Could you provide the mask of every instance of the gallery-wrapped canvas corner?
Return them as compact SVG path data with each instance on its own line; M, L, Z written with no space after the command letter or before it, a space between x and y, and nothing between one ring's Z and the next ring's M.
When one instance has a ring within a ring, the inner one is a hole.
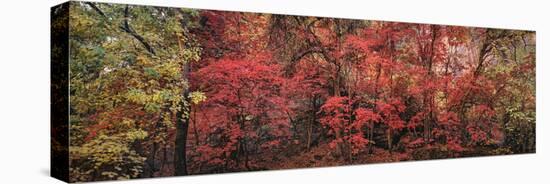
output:
M53 7L51 14L51 175L66 182L79 182L301 168L512 154L535 153L535 32L531 31L316 17L206 10L72 1Z

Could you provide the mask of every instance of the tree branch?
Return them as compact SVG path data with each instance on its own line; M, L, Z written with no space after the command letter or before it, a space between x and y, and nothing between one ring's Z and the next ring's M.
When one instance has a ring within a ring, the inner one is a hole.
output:
M127 4L124 11L124 20L123 25L120 26L121 29L132 36L136 39L144 46L147 51L153 55L156 55L156 53L151 45L140 35L130 26L129 21L129 7Z
M123 31L129 34L141 43L146 50L152 55L156 55L156 53L152 46L140 35L130 26L128 21L129 19L129 7L127 4L124 11L124 21L123 23L119 28ZM95 11L103 18L108 21L110 21L109 20L106 14L97 6L94 3L90 2L85 2L85 4L89 6Z
M107 18L104 12L100 9L95 4L91 2L85 2L85 4L89 5L89 6L104 18Z

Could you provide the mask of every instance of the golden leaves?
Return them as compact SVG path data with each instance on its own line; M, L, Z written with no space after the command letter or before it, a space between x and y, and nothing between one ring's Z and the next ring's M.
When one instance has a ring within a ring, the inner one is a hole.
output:
M195 104L199 104L199 103L204 101L208 98L205 95L205 93L198 91L194 91L189 94L189 98L190 98L192 103Z

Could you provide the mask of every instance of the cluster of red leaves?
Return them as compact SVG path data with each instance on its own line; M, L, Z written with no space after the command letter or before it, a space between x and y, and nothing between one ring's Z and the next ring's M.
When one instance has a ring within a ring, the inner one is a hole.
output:
M227 160L231 154L236 152L243 146L243 141L253 142L259 145L259 148L268 150L280 145L282 140L286 140L289 134L288 129L289 125L287 119L287 100L282 97L284 90L284 79L279 76L279 70L277 65L269 65L251 61L222 59L196 71L192 77L199 80L197 88L206 93L207 99L196 107L202 115L194 118L206 142L196 150L201 154L200 160L214 166L222 160Z

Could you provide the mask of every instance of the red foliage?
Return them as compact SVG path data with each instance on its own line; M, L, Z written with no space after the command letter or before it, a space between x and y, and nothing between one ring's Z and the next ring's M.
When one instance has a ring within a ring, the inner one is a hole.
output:
M199 79L200 84L197 88L206 93L207 99L199 106L203 118L197 119L198 125L206 141L214 139L219 140L226 140L223 145L211 144L202 145L197 151L201 153L201 160L214 165L221 158L226 158L245 144L243 141L251 141L259 145L261 149L270 149L280 145L281 141L288 137L287 100L283 97L284 79L279 76L279 69L277 65L269 65L254 61L234 60L222 59L201 69L194 73L193 77Z
M206 92L207 100L196 107L200 110L197 121L203 143L197 151L201 153L200 160L211 165L236 162L242 157L244 147L254 144L255 153L263 153L307 143L309 149L312 133L319 137L319 144L328 144L330 148L344 156L371 153L382 146L390 152L399 151L408 158L413 149L425 148L446 150L456 153L464 151L471 147L490 145L503 138L502 127L497 126L495 93L508 83L504 80L514 77L510 72L496 72L493 77L479 72L482 64L475 52L464 51L473 46L467 43L484 35L483 31L452 26L374 22L370 26L355 25L348 27L347 23L320 19L293 19L289 22L276 22L288 30L282 32L273 26L268 39L260 27L266 27L266 18L261 16L252 17L246 14L205 11L206 23L213 36L203 38L205 50L218 52L207 56L208 61L199 64L198 69L192 73L193 89ZM304 44L295 43L284 49L286 43L268 43L282 37L303 40ZM530 72L534 65L516 67L515 76L523 71ZM308 132L306 136L296 135L302 132ZM259 36L251 39L250 34ZM494 80L495 76L503 81ZM269 44L274 48L267 49ZM315 127L318 122L321 126Z

